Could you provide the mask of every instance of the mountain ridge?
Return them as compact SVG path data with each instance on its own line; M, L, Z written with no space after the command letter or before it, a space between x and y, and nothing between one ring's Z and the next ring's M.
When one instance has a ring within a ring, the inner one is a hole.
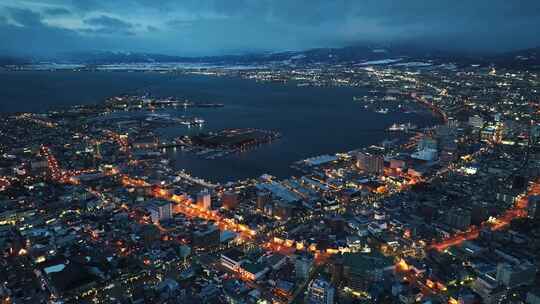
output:
M93 65L139 63L164 63L173 62L223 64L265 64L279 62L301 64L326 63L360 63L388 59L398 59L412 61L426 61L434 63L453 63L467 65L475 64L482 65L492 65L525 68L540 68L540 47L514 51L500 54L472 54L458 53L441 50L428 50L404 46L384 47L362 46L348 46L339 48L320 48L297 51L290 51L266 53L256 53L237 55L203 56L195 57L168 55L155 53L102 51L67 52L48 57L41 57L32 58L0 55L0 65L20 65L44 62L67 63Z

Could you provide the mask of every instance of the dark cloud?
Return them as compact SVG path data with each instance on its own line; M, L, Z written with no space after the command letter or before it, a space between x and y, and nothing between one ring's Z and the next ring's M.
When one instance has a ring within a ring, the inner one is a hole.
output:
M46 25L35 8L22 6L0 9L0 24L15 23L27 28L25 35L30 35L30 28L39 29L42 35L52 35L47 48L53 48L60 31L82 46L91 40L92 47L128 50L140 50L145 47L147 51L194 55L249 50L271 50L300 49L318 47L337 47L360 43L382 44L393 43L406 43L433 48L480 51L503 51L540 45L540 36L536 33L540 25L540 0L439 0L435 1L417 0L398 1L394 0L205 0L50 0L54 5L49 9L39 9L46 17ZM0 36L13 35L4 25L0 30ZM70 17L77 19L69 22Z
M132 31L135 27L132 23L121 20L121 19L103 15L100 16L87 19L85 19L84 23L94 27L90 28L81 29L80 31L84 33L91 34L108 35L115 34L119 34L131 36L136 34Z
M160 29L154 26L148 25L146 28L148 32L158 32L159 30Z
M13 7L9 7L6 9L13 21L25 27L37 27L42 26L41 15L38 13L30 10Z
M85 18L84 23L95 26L112 29L119 29L124 30L133 28L133 24L130 23L117 18L101 15L102 16L86 19Z
M37 54L52 54L62 50L79 49L84 47L87 41L80 39L79 35L72 31L58 28L50 27L42 23L34 23L30 27L28 22L25 26L17 26L9 24L0 24L0 41L2 41L2 51L14 55L21 55L25 56Z
M53 8L48 8L44 10L44 14L52 16L70 15L71 13L71 11L65 8L60 7L57 7Z
M98 10L102 8L105 8L108 1L92 0L68 0L67 3L68 4L72 5L75 9L82 11L91 11ZM117 2L115 1L109 1L112 2ZM123 2L121 1L116 1L119 2Z
M167 26L174 30L175 29L183 28L188 27L193 25L194 21L195 20L189 20L175 19L171 19L173 20L168 20L166 23ZM200 23L200 20L196 20L199 21Z
M82 36L80 32L75 30L52 26L43 22L42 15L36 12L26 9L9 7L2 9L9 14L5 16L0 15L0 40L2 43L1 52L10 55L20 55L24 56L35 55L52 55L56 53L61 52L80 50L85 50L94 44L98 48L103 48L107 49L117 47L112 39L97 39L93 37ZM7 20L12 20L15 24Z

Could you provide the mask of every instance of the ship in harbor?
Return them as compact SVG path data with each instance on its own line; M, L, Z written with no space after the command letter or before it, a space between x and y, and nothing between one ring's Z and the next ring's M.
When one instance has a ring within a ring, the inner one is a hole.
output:
M189 126L202 126L205 122L205 120L201 118L193 117L183 117L181 118L180 119L180 123Z
M169 114L165 113L151 113L144 119L148 122L168 124L172 124L177 123L189 126L201 126L205 123L204 119L196 117L188 117L184 116L180 117L173 117Z
M395 123L391 125L388 129L388 131L403 131L408 132L406 131L416 130L418 127L415 125L409 122L404 124L399 124Z
M177 99L173 97L169 97L164 99L152 99L148 98L144 99L145 104L149 105L160 106L178 106L186 108L190 107L211 108L223 107L226 106L222 103L201 102L203 103L193 102L186 99Z

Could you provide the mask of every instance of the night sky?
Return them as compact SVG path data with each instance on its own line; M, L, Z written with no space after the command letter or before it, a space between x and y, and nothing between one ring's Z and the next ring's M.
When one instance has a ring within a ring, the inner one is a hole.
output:
M498 52L540 46L540 0L318 0L32 0L0 0L0 53L27 55L86 50L140 51L184 56L234 54L250 52L296 50L323 47L338 47L359 44L379 45L402 44L441 49L475 52Z

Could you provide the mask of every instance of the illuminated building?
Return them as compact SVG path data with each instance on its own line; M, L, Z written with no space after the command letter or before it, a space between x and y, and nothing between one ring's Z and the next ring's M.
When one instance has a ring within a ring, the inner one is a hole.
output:
M259 279L265 275L268 271L269 270L264 264L248 261L244 262L241 266L239 272L243 278L251 281L255 281Z
M294 284L290 282L282 280L277 280L275 289L274 289L276 293L287 298L291 297L293 295L294 289Z
M58 298L62 298L66 302L77 303L83 295L88 294L93 290L97 283L98 277L90 272L84 265L72 260L58 258L54 258L40 264L39 270L36 271L37 277L43 281L46 287L52 295Z
M401 286L401 289L396 290L400 303L409 304L417 303L421 301L422 295L421 291L418 287L411 285L413 284L406 284ZM449 301L449 303L453 303L451 302Z
M220 261L221 265L230 270L241 275L242 279L252 281L254 281L260 278L268 272L269 270L264 264L250 261L247 259L242 251L233 248L222 253L220 257Z
M471 127L479 129L483 128L484 124L485 123L483 118L477 115L473 116L470 116L468 122Z
M509 205L513 205L515 202L517 195L517 193L513 191L505 190L501 191L496 193L496 199L503 202L507 203Z
M417 146L417 150L420 151L426 149L438 150L437 149L438 147L437 140L433 138L427 137L426 137L419 140Z
M293 213L294 206L288 203L280 201L277 201L274 205L272 215L276 216L283 220L287 220Z
M211 208L211 196L208 190L204 189L206 190L204 190L197 194L197 198L196 203L199 208L206 210L210 210Z
M391 159L390 162L390 168L395 169L405 169L406 165L405 161L401 159Z
M531 127L530 135L531 137L531 141L534 146L538 146L540 143L540 125L533 125L535 126Z
M257 199L256 201L257 209L262 210L264 210L266 205L271 202L271 200L272 198L270 193L266 191L261 191L257 193Z
M138 149L152 148L157 146L158 145L158 141L157 138L150 136L147 137L139 138L132 144L133 148Z
M222 204L224 208L231 209L235 209L238 204L238 194L234 192L230 191L225 191L227 192L223 193L222 200Z
M244 258L244 253L237 249L233 248L221 254L220 259L221 265L225 267L234 272L238 272L241 267L241 264Z
M356 164L357 168L367 173L372 174L381 174L384 170L384 159L382 155L378 155L364 152L359 152L357 155L357 160Z
M172 205L170 202L164 201L154 201L150 203L150 204L147 208L150 213L151 218L153 223L158 223L162 221L171 219L172 217Z
M330 283L322 279L317 279L312 281L309 285L307 292L306 301L305 303L310 304L333 304L334 302L335 289Z
M313 259L309 257L304 255L301 255L296 258L295 263L295 268L296 278L303 279L307 278L313 266L314 261Z
M488 304L502 303L506 295L506 291L504 287L498 283L496 279L487 274L478 277L472 284L472 290L479 294L482 299L482 302Z
M34 172L38 172L45 171L48 167L48 162L45 160L39 160L35 161L32 161L30 164L31 170Z
M447 141L442 144L441 151L439 157L440 162L444 164L448 164L456 158L457 154L457 148L458 150L457 144L453 141Z
M411 155L412 158L427 161L432 161L436 159L438 154L437 150L433 149L426 148L421 150L420 150L413 153Z
M540 196L536 195L534 195L529 197L528 206L528 217L534 221L539 222L540 222Z

